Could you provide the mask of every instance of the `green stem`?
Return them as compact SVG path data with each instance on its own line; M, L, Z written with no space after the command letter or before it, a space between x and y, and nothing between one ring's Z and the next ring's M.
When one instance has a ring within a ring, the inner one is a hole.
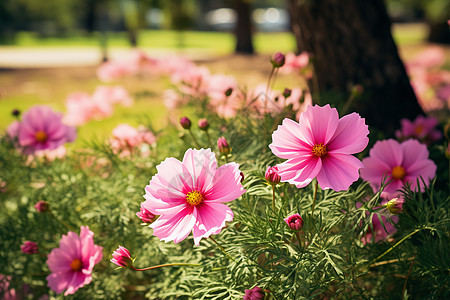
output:
M384 256L390 252L407 239L421 230L422 229L417 229L412 232L404 237L390 248L369 263L369 266L373 264L376 261L380 259Z
M210 136L207 130L205 130L206 135L208 140L208 144L212 149L212 145Z
M275 214L275 185L272 185L272 208Z
M191 130L192 129L188 129L189 132L197 148L200 148L198 149L202 148L198 142L196 138L193 134Z
M311 215L313 216L315 205L317 193L318 185L318 181L317 183L316 179L314 179L315 182L314 183L315 185L313 198L312 211Z
M268 83L267 81L266 91L264 97L265 95L265 107L264 105L265 110L267 110L268 96L269 89L270 87L270 83L276 69L277 68L273 67L269 76Z
M170 266L201 266L201 264L197 264L183 263L172 263L170 264L166 264L153 266L141 269L137 268L136 268L133 266L131 266L132 269L136 271L144 271L158 268Z
M302 248L302 243L301 238L299 232L299 231L294 232L296 233L296 237L297 237L300 248Z
M209 238L217 245L222 252L222 253L226 255L230 260L234 261L236 260L232 257L231 256L231 255L227 253L223 247L211 236Z
M73 228L69 225L63 221L61 220L52 213L53 212L49 210L48 213L57 221L64 226L70 231L75 231L77 230Z
M341 113L343 115L345 115L348 110L350 107L355 98L355 94L356 95L353 91L350 96L344 106Z

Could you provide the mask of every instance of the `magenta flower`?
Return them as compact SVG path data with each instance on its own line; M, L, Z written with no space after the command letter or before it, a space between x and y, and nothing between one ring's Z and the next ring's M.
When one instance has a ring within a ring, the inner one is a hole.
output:
M47 276L48 286L58 294L65 290L64 295L74 294L78 289L90 283L92 279L91 275L95 265L100 262L103 256L102 247L94 244L93 236L94 232L90 231L88 226L81 226L80 236L73 232L69 232L60 239L59 248L54 248L48 256L47 263L52 273Z
M297 213L286 218L283 220L286 222L290 229L295 230L293 231L298 231L302 229L304 222L301 216Z
M198 126L200 129L205 131L208 130L209 126L208 120L205 118L201 119L199 119L198 124Z
M22 252L26 254L34 254L38 253L38 247L37 243L30 241L25 241L20 247Z
M351 155L361 151L368 145L368 127L363 119L356 112L339 119L337 110L327 105L323 107L310 105L300 116L299 123L286 118L272 136L273 142L268 146L276 156L289 160L277 166L282 180L294 184L299 188L307 186L316 176L321 189L347 190L351 184L359 178L358 170L364 165L357 158Z
M43 106L34 106L24 113L18 132L19 145L25 148L25 152L32 153L41 150L48 150L55 149L67 142L72 142L76 136L75 128L67 126L62 123L62 115L54 112L51 108Z
M145 223L152 223L154 220L156 216L153 214L143 206L143 203L141 203L141 205L140 212L137 212L136 215Z
M432 117L427 118L423 116L419 116L412 122L407 119L402 119L401 122L402 129L395 132L396 137L401 140L405 140L410 138L414 138L419 140L424 143L429 144L438 140L442 137L442 133L435 128L438 124L438 120Z
M191 123L190 119L186 117L182 117L180 120L180 122L181 126L185 129L190 129L191 125Z
M149 226L153 229L153 234L165 242L172 241L177 243L185 239L192 230L195 244L199 245L200 240L214 234L218 234L225 225L225 222L233 220L233 213L230 208L223 203L232 201L241 196L246 191L240 183L241 177L239 167L236 163L227 163L218 168L214 153L207 149L187 149L182 162L174 158L168 158L157 167L157 173L146 187L145 201L142 205L152 213L161 217Z
M119 245L119 248L114 251L112 255L113 258L110 261L120 267L128 268L126 267L132 266L133 260L129 251L124 247Z
M383 178L386 178L385 182L392 181L383 189L386 196L394 197L398 195L399 191L406 183L410 184L412 190L417 189L417 178L421 184L421 176L427 186L436 173L436 166L432 160L428 159L429 153L426 146L413 139L405 141L401 144L393 139L377 141L370 151L370 157L363 159L364 168L360 170L361 176L364 180L369 181L375 193L380 189ZM423 190L422 185L419 190Z
M272 185L276 185L276 184L280 183L281 179L280 174L279 176L279 171L277 166L273 166L275 167L268 166L268 167L265 173L265 178L268 183Z
M245 289L245 294L243 298L243 300L262 300L265 298L265 294L264 290L257 286L253 287L255 288L249 289Z
M271 60L271 62L273 67L276 68L282 67L285 63L285 59L286 59L285 55L280 52L276 52Z

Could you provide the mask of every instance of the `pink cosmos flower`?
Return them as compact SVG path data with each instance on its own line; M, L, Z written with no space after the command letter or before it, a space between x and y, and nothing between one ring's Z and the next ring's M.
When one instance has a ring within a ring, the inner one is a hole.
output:
M120 86L97 86L92 96L93 102L108 102L111 104L120 104L127 107L131 106L133 104L133 100L130 96L127 90Z
M48 286L58 294L65 290L64 295L74 294L78 289L90 283L92 279L91 275L95 265L100 262L103 256L102 247L94 244L93 236L94 232L90 231L88 226L81 226L80 236L73 232L69 232L60 239L59 248L54 248L48 256L47 263L52 273L47 276Z
M16 293L15 289L10 289L9 287L11 279L11 276L5 276L2 274L0 274L0 296L2 296L4 300L15 300L19 299L17 294Z
M268 183L272 185L276 185L276 184L280 183L281 179L280 175L279 174L278 175L279 171L277 166L270 167L269 165L265 173L265 178Z
M233 220L233 213L230 208L223 203L232 201L241 196L245 191L241 183L241 177L238 164L233 162L225 164L217 168L215 154L209 149L187 149L182 162L174 158L168 158L157 167L157 173L146 187L145 201L142 205L152 213L161 217L148 227L153 228L153 234L165 242L172 241L177 243L185 239L192 230L195 244L199 245L201 239L206 238L213 234L218 234L225 225L225 222Z
M426 146L412 139L400 143L393 139L377 141L370 151L370 157L363 159L364 168L360 170L362 179L369 181L375 193L380 189L383 178L386 177L386 182L391 181L384 189L384 195L390 198L399 196L399 190L408 182L414 191L417 187L417 179L419 179L420 191L424 190L420 178L421 176L427 186L429 182L435 176L437 167L432 160L428 159L429 153Z
M143 206L143 203L141 203L140 211L135 214L145 223L151 223L155 220L156 216L153 214Z
M430 144L438 140L442 137L442 133L435 128L438 124L438 120L432 117L419 116L412 122L407 119L403 119L399 122L401 122L402 128L395 132L396 137L401 140L405 140L411 138L415 138L427 144Z
M41 150L50 150L55 149L67 142L72 142L76 136L76 131L74 127L67 126L62 123L62 114L54 112L51 108L43 106L34 106L24 113L17 131L19 146L24 148L25 153L32 154Z
M128 124L119 124L112 132L112 137L110 140L110 144L115 154L120 153L121 156L128 156L139 147L144 144L153 144L156 140L155 136L149 131L144 128L136 128ZM150 154L145 151L141 151L141 154L143 155Z
M103 63L97 70L97 76L101 81L105 82L109 82L129 75L134 73L134 67L136 66L127 63L125 62L110 61Z
M289 74L294 72L298 72L305 68L309 63L309 56L307 52L303 52L297 56L293 53L291 52L286 54L285 63L280 69L280 72L285 74Z
M265 298L265 294L264 290L257 286L253 287L255 288L249 289L245 289L245 295L243 296L243 300L262 300Z
M65 116L65 122L71 125L75 126L79 126L84 124L94 119L99 120L109 117L113 114L113 108L112 104L108 101L104 101L104 99L99 99L97 96L94 100L89 94L80 92L76 92L69 95L66 99L66 104L67 112Z
M110 261L120 267L124 267L125 268L131 266L132 266L133 260L132 260L130 252L124 247L119 245L119 248L114 251L112 255L113 258Z
M299 188L306 187L316 176L321 189L347 190L351 184L359 178L358 170L364 165L357 158L351 155L364 150L368 143L368 127L363 119L356 113L349 114L339 119L337 110L327 105L323 107L316 106L308 106L307 110L300 116L299 123L286 118L272 136L273 142L268 146L276 156L289 160L281 164L277 165L281 179L295 185Z

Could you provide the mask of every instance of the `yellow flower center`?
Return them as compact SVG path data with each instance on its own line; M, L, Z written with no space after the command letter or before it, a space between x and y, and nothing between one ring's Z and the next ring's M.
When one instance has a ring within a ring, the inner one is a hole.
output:
M39 142L45 142L47 139L47 134L43 131L39 131L35 133L35 139Z
M327 150L326 146L321 143L318 144L315 144L312 149L313 154L317 157L321 158L327 155Z
M191 205L198 205L203 202L204 198L202 194L198 191L190 191L186 196L186 201Z
M82 263L80 259L74 259L71 263L70 265L72 269L72 270L76 271L80 271L82 268Z
M422 125L418 125L414 128L416 129L414 130L417 135L420 135L424 130L424 126Z
M392 170L392 177L395 179L403 179L403 178L406 174L405 169L401 166L395 166Z

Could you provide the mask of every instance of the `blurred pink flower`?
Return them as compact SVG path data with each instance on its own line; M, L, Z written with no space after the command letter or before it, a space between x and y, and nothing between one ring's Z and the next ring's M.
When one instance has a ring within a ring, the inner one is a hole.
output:
M257 286L253 287L255 288L249 289L245 289L245 295L243 296L243 300L262 300L265 298L265 294L264 290Z
M22 124L18 121L14 121L7 127L6 132L11 139L15 142L17 142L18 136L19 136L20 124Z
M25 154L33 154L39 151L56 149L65 143L74 141L76 137L76 129L73 127L67 126L62 123L62 114L54 112L51 108L44 106L34 106L23 114L22 120L19 124L15 123L11 125L13 128L8 128L9 134L11 135L17 134L18 138L18 146L23 148Z
M128 62L132 67L130 68L136 72L143 74L156 72L157 66L159 61L149 56L143 51L140 49L136 49L131 52L130 58Z
M92 98L89 94L80 92L76 92L69 95L66 100L66 104L67 112L64 118L65 122L73 126L79 126L84 124L94 119L99 120L109 117L113 114L113 107L110 102L103 99L96 98Z
M210 75L209 69L205 67L199 67L194 65L184 70L179 70L171 75L171 79L172 83L178 86L180 91L184 94L195 97L202 97L206 95L207 90L207 86Z
M133 262L133 260L129 251L124 247L119 245L119 248L114 251L112 255L113 258L110 261L120 267L126 268L132 266Z
M110 61L104 63L99 67L97 69L97 76L101 81L106 82L110 82L114 80L116 80L134 73L134 67L136 66L131 65L126 62Z
M236 115L237 111L242 105L243 100L243 96L238 87L238 83L234 77L221 74L208 76L206 86L206 92L209 98L209 102L210 104L219 116L227 118L232 117Z
M370 151L370 157L363 159L364 168L360 170L361 176L365 181L369 181L375 193L379 191L383 178L386 177L386 182L393 180L382 190L385 196L391 198L399 195L399 190L408 182L414 191L417 187L417 180L419 180L420 190L424 191L420 177L422 177L427 186L431 179L435 177L436 173L436 165L432 160L428 159L429 153L426 146L413 139L402 142L401 144L394 139L377 141Z
M123 156L128 156L132 154L135 150L141 150L139 149L135 149L144 144L153 144L156 140L155 136L149 131L144 128L140 129L132 126L128 124L120 124L112 130L112 138L110 139L110 143L113 150L116 154L120 153L122 157ZM141 151L141 154L149 154L146 152L144 153Z
M97 86L92 96L93 102L108 102L111 104L120 104L127 107L131 106L133 104L133 100L130 96L127 90L120 86Z
M173 56L169 56L159 59L157 66L158 73L165 75L171 75L179 73L182 73L191 68L192 68L196 67L194 63L188 59L182 56L172 55Z
M2 274L0 274L0 294L3 298L1 299L6 300L15 300L19 299L19 298L16 293L15 289L10 289L9 287L11 279L11 276L5 276Z
M444 64L446 57L445 52L443 48L438 46L431 46L433 47L429 47L415 56L415 57L410 63L411 65L426 68L440 67Z
M305 68L309 63L309 56L307 52L303 52L299 55L295 55L295 54L291 52L286 54L285 65L280 68L280 72L285 74L289 74L294 72L298 72Z
M357 158L351 155L362 151L368 145L368 127L363 119L356 113L349 114L339 119L337 110L327 105L323 107L316 106L308 106L307 110L300 116L299 123L286 118L272 136L273 142L268 146L275 155L288 160L281 164L277 165L280 172L281 180L294 184L299 188L307 186L316 176L321 189L347 190L351 184L359 178L358 170L364 165Z
M172 89L168 89L163 92L163 102L166 107L169 111L174 110L187 103L189 99L185 96L180 95L178 92Z
M59 244L59 248L54 248L48 256L47 264L52 273L47 276L48 286L58 294L65 290L64 295L74 294L78 289L90 283L92 279L91 275L95 265L100 262L103 256L102 247L95 245L93 239L94 233L90 231L88 226L81 226L80 236L73 232L68 232L68 234L62 236Z
M38 253L38 247L37 243L30 241L25 241L24 244L23 244L20 246L22 253L27 254L34 254Z
M407 119L401 119L400 121L402 128L395 132L396 137L401 140L405 140L410 138L414 138L419 140L424 143L429 144L438 140L442 138L442 133L435 128L438 124L438 120L432 117L419 116L412 122Z
M47 212L49 210L49 206L48 202L41 200L37 202L34 206L38 212L43 213Z
M215 154L209 149L187 149L182 162L174 158L168 158L157 167L157 173L146 187L145 201L142 205L152 213L161 217L149 226L153 229L153 234L165 242L172 241L177 243L185 239L192 230L195 244L199 245L201 239L206 238L213 234L218 234L225 225L225 221L232 221L233 213L230 208L223 203L232 201L241 196L246 191L240 183L241 179L238 163L228 163L217 168Z

